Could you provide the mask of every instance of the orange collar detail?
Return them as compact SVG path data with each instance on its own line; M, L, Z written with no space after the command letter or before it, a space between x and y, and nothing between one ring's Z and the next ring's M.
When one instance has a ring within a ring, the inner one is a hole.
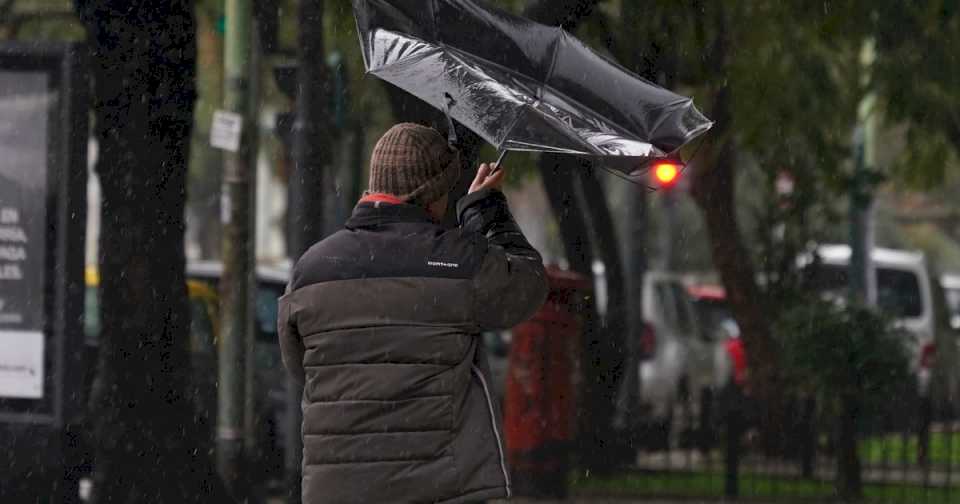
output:
M359 203L377 202L391 204L406 204L407 202L395 196L389 194L381 193L374 193L363 196L360 200Z

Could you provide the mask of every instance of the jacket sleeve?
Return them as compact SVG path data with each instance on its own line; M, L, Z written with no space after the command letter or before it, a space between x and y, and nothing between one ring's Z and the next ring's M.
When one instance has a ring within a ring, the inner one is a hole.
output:
M283 364L293 380L302 385L305 381L305 374L303 366L304 346L292 315L292 310L288 287L287 293L279 299L278 329L279 342Z
M546 276L541 256L529 243L520 230L509 210L505 196L500 191L488 189L469 194L458 202L457 209L461 227L465 232L478 234L486 238L487 244L486 251L478 272L474 278L476 320L483 329L507 329L524 321L534 314L544 302L547 292Z

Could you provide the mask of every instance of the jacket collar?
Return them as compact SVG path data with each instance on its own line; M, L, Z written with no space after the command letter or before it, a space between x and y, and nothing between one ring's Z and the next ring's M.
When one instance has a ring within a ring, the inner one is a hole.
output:
M369 228L399 222L419 222L434 223L427 210L417 205L410 204L389 195L377 194L371 194L363 197L355 207L351 216L344 225L348 229Z

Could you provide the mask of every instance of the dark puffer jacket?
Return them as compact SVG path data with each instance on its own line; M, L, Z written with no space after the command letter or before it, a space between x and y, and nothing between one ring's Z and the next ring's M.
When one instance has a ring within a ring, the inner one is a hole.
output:
M287 294L280 299L279 332L284 362L291 375L305 383L303 399L303 502L307 504L336 503L468 502L509 496L510 490L498 414L491 397L489 368L477 334L483 329L509 328L530 316L545 301L546 283L541 257L520 233L500 192L484 190L465 197L457 207L461 226L450 231L433 223L424 209L407 204L360 203L343 229L312 247L296 264Z

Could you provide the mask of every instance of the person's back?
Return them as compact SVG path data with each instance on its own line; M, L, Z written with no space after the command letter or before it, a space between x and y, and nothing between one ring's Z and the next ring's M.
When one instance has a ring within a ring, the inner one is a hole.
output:
M483 165L469 195L458 203L459 228L447 230L436 224L459 172L459 158L433 129L406 124L395 127L378 142L372 160L370 189L342 230L312 247L296 264L288 292L280 301L280 339L286 368L305 385L303 399L303 500L306 504L360 502L468 502L509 496L509 478L485 355L477 337L482 329L506 328L521 322L542 304L547 290L540 255L526 242L509 213L504 195L495 189L501 174L488 178L489 168Z

